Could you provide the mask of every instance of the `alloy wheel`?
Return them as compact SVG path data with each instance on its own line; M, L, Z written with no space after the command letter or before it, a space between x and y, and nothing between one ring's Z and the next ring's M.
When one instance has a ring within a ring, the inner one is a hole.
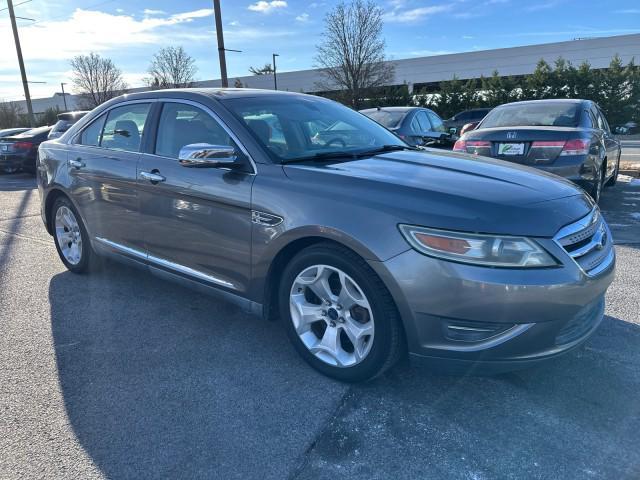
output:
M326 265L314 265L304 269L294 280L290 293L290 308L293 325L298 336L307 349L316 357L328 365L339 367L350 367L361 363L371 351L375 329L373 313L369 302L360 286L348 275L338 268Z
M66 261L73 265L79 264L82 258L82 235L79 224L72 210L63 205L56 211L55 222L55 231L56 237L60 250Z

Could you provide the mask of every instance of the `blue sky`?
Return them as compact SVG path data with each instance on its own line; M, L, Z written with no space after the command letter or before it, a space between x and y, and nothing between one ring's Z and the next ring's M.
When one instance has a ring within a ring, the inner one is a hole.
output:
M21 38L29 80L48 82L31 86L33 97L47 97L58 91L60 82L70 82L69 59L75 55L94 51L111 58L122 70L130 86L141 86L151 55L163 46L182 45L197 61L198 79L219 78L214 24L211 0L74 0L34 0L16 7L16 14L37 21L19 20ZM640 3L636 0L538 0L531 1L513 0L378 0L385 13L384 34L388 58L402 58L568 40L578 37L596 37L640 32ZM333 1L265 0L222 0L226 47L244 51L227 54L229 77L248 75L248 68L270 62L272 52L279 53L278 69L283 71L314 67L315 44L321 40L324 14L337 2ZM0 13L0 99L15 100L22 98L20 78L7 10ZM6 0L0 0L0 8L6 7ZM25 0L13 0L16 5Z

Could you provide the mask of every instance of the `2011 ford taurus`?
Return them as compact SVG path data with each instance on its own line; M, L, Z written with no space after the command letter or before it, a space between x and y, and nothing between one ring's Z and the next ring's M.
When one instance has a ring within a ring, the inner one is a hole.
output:
M587 339L603 318L605 292L614 275L615 256L609 230L594 201L570 183L555 176L494 159L437 150L417 151L367 117L326 99L299 94L244 89L150 91L119 97L95 109L57 140L44 143L39 150L38 173L43 220L67 269L80 274L91 269L97 256L109 256L228 299L255 313L284 321L292 343L303 358L319 371L341 380L358 381L378 376L407 352L414 358L496 369L516 368L563 353ZM343 142L333 143L316 134L337 121L354 132Z

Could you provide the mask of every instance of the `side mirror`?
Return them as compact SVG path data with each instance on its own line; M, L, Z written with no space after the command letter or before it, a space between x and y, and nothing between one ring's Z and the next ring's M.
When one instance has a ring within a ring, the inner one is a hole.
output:
M458 130L454 127L450 127L452 128L449 128L449 132L451 135L455 135L457 131Z
M204 143L184 145L179 152L179 162L181 166L193 168L208 168L231 167L238 163L238 155L234 147L225 145L213 145Z

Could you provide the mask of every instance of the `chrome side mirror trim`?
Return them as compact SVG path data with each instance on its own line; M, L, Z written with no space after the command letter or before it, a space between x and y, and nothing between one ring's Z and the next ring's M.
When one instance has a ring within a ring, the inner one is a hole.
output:
M203 143L185 145L181 148L178 156L180 165L193 168L206 168L229 167L237 163L238 155L234 147L225 145L215 145Z

